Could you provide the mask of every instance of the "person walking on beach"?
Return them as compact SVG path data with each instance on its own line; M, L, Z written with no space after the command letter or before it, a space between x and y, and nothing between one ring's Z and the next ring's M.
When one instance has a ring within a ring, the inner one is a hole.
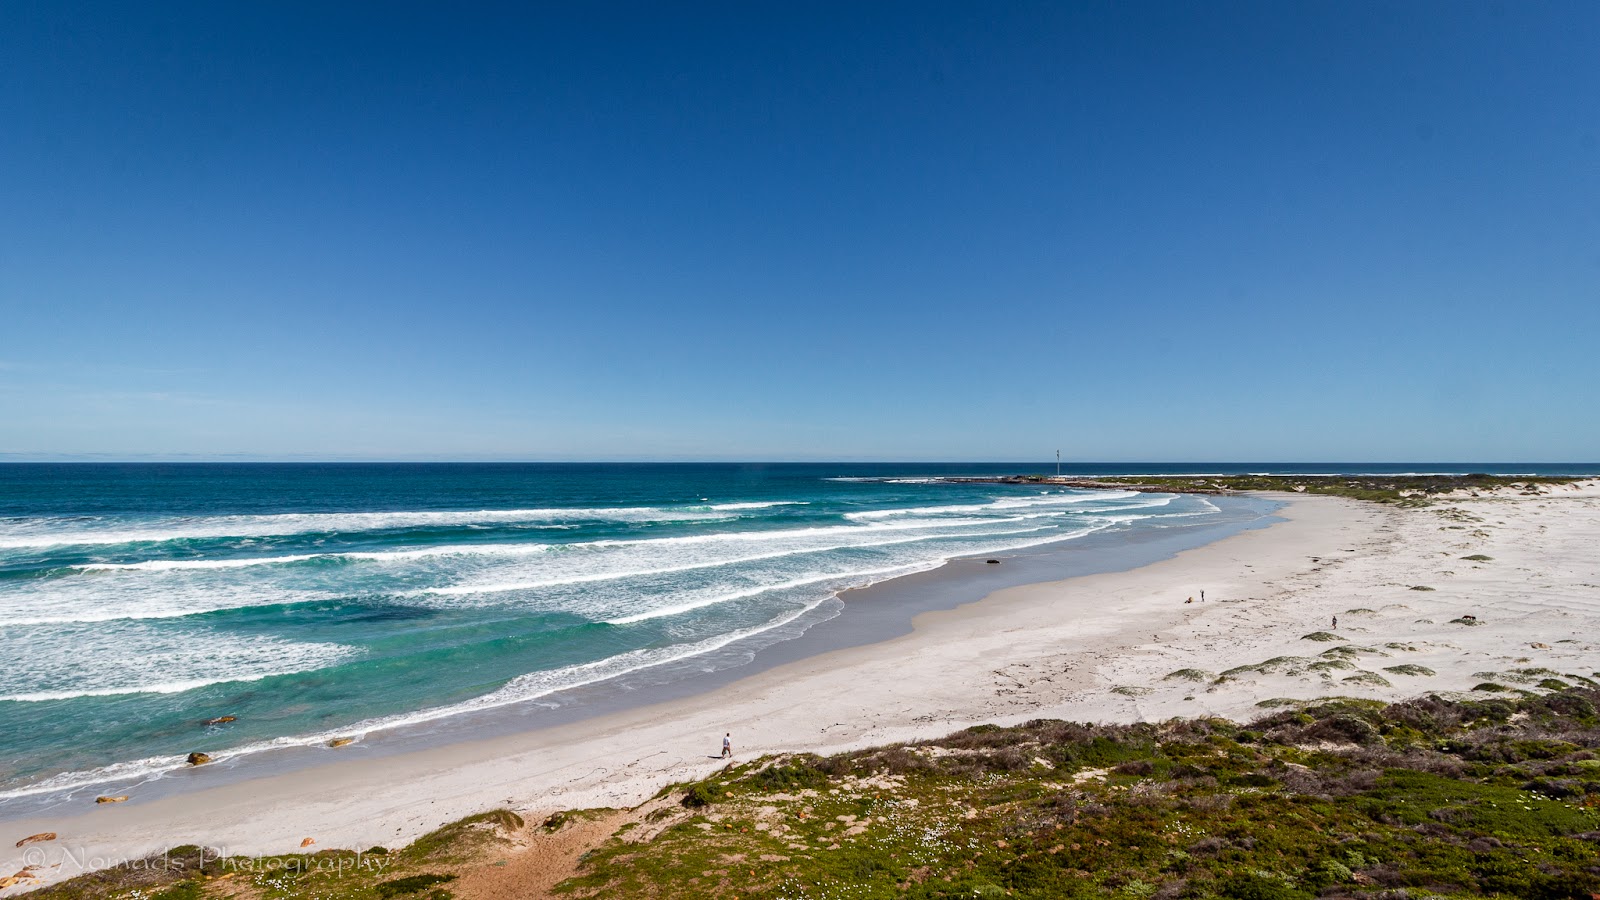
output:
M1331 627L1335 629L1338 627L1338 620L1336 614L1332 618L1332 623Z
M730 758L732 754L731 743L731 733L726 733L722 743L722 751L721 755L723 759Z

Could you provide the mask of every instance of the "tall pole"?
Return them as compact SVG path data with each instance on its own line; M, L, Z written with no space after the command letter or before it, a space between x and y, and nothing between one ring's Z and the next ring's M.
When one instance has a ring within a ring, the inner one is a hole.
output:
M1060 476L1060 452L1059 448L1056 452L1056 477L1059 478Z

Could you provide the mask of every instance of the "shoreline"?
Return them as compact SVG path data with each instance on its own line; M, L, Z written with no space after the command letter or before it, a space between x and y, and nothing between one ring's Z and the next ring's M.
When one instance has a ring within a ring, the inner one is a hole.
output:
M7 822L19 835L51 829L62 835L53 852L71 848L102 860L129 859L179 843L200 843L238 854L287 852L311 836L319 849L398 845L438 825L487 808L509 806L529 815L557 809L637 804L665 784L698 779L720 767L715 741L731 729L738 759L776 752L828 752L947 734L965 725L1044 718L1110 721L1213 715L1245 717L1267 697L1337 693L1387 699L1442 689L1466 691L1476 668L1517 665L1530 644L1543 644L1549 661L1600 665L1585 639L1600 615L1600 574L1572 568L1574 550L1594 538L1600 511L1600 482L1539 498L1461 500L1441 509L1405 510L1330 498L1289 495L1278 524L1224 538L1132 570L1005 588L952 609L922 613L903 637L830 652L750 674L712 692L523 734L494 737L380 759L355 756L312 769L195 791L141 804ZM1239 673L1211 684L1167 680L1180 668L1220 675L1224 667L1283 659L1285 646L1318 660L1330 644L1301 641L1330 611L1344 615L1355 640L1405 640L1417 649L1350 654L1369 668L1426 661L1441 677L1376 683L1342 681L1358 664L1309 673L1310 662ZM1524 582L1500 576L1525 569L1560 581L1559 602L1511 616L1510 600L1472 600L1486 628L1447 624L1437 611L1470 602L1443 581L1454 578L1514 594ZM1440 586L1417 594L1394 578L1430 566L1418 551L1442 540L1453 569L1427 573ZM1454 564L1469 548L1489 544L1506 563ZM1529 534L1547 537L1556 525L1557 547L1529 546ZM1578 501L1552 512L1552 495ZM55 868L45 875L53 881L79 873ZM1208 602L1184 603L1204 589ZM1552 558L1568 569L1550 573Z
M736 640L709 652L564 689L548 696L473 709L421 709L415 719L368 729L348 728L254 742L233 750L211 751L214 760L202 767L186 766L178 755L163 769L78 783L0 799L0 824L59 814L99 795L132 795L130 806L191 792L335 764L351 754L372 760L575 723L640 707L698 696L767 670L837 650L881 643L911 632L916 615L971 603L1002 587L1134 569L1239 532L1272 524L1279 502L1235 497L1223 501L1215 519L1174 525L1159 531L1109 529L1077 534L999 553L951 556L927 569L899 574L840 591L799 614L791 624ZM328 740L347 737L353 739L330 758ZM998 555L1006 564L996 569L983 563L987 556ZM89 775L100 770L62 774Z

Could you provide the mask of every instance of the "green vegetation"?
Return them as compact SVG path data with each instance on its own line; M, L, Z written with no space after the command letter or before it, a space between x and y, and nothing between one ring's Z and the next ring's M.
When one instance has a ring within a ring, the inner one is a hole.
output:
M1458 491L1478 492L1505 489L1528 493L1537 491L1539 486L1567 484L1577 479L1566 477L1491 476L1484 473L1461 476L1424 475L1410 476L1276 476L1270 475L1195 477L1111 477L1089 481L1062 479L1074 485L1132 487L1178 492L1288 491L1338 496L1361 500L1411 506L1428 506L1438 495ZM1023 476L1012 480L1031 483L1053 481L1045 476Z
M406 895L416 894L444 883L454 880L455 875L422 874L395 879L377 884L374 889L379 898L385 900ZM441 892L435 891L429 896L438 897Z
M1245 728L1215 720L1108 727L1039 720L1016 728L980 727L936 741L874 749L828 758L798 756L737 766L707 781L721 797L714 814L683 814L647 843L614 838L589 854L579 873L558 889L570 897L818 898L1121 897L1206 898L1419 897L1585 898L1600 888L1600 720L1594 711L1600 692L1571 690L1539 697L1461 701L1430 698L1394 705L1352 700L1295 703ZM779 767L808 774L810 788L777 792L760 785L765 772Z
M1399 665L1387 667L1383 670L1395 674L1410 676L1433 676L1436 674L1434 670L1423 666L1412 664L1403 664Z
M514 835L530 855L575 833L549 829L604 814L616 822L589 843L556 892L570 898L773 900L844 898L1233 898L1590 898L1600 883L1600 690L1571 686L1548 694L1511 694L1456 700L1431 697L1395 704L1350 698L1262 701L1271 712L1246 726L1215 719L1097 726L1041 719L1016 727L980 726L941 739L824 757L791 755L734 765L701 782L670 789L635 811L575 812L531 826L504 810L453 823L399 851L362 855L335 851L254 862L258 868L225 876L224 863L192 847L177 849L186 867L117 870L83 877L37 892L39 900L111 897L120 900L428 900L471 900L468 875L505 862ZM1550 681L1540 669L1505 674Z
M1480 562L1492 561L1492 557L1482 554L1475 554L1461 557L1462 560Z

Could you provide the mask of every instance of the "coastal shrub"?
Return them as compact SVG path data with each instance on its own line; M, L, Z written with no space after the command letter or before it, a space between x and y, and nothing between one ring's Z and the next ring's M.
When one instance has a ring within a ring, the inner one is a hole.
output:
M1302 636L1301 640L1308 640L1321 642L1338 641L1344 641L1346 639L1336 634L1325 631L1317 631Z
M1517 788L1479 783L1409 770L1393 770L1386 773L1364 800L1366 810L1408 825L1419 825L1438 820L1430 815L1434 810L1447 809L1443 817L1458 828L1521 839L1545 838L1581 833L1594 827L1595 820L1591 814L1559 802L1531 795Z
M721 799L726 791L721 785L711 782L700 782L690 787L681 802L684 807L691 808L701 808L711 805Z
M1421 585L1417 585L1410 587L1410 590L1415 591L1434 591L1435 589L1429 586Z
M1219 882L1216 896L1233 900L1310 900L1312 895L1300 890L1281 880L1252 873L1232 876Z
M1504 685L1492 682L1483 682L1473 687L1472 691L1491 692L1504 692L1512 690Z
M1600 713L1590 698L1596 696L1594 691L1585 692L1575 688L1571 688L1559 693L1547 695L1541 698L1535 708L1546 714L1540 718L1554 718L1571 720L1586 727L1592 728L1600 724Z
M1375 687L1388 687L1392 684L1384 677L1374 672L1363 671L1343 678L1342 682L1360 684Z
M381 882L373 887L378 896L386 899L416 893L455 880L457 876L437 874L420 874Z
M1198 682L1212 681L1216 677L1211 673L1202 670L1191 668L1184 668L1172 672L1164 676L1163 680L1184 680Z
M763 790L774 792L799 790L809 788L819 788L826 785L828 781L827 775L803 761L799 760L786 764L770 766L758 772L748 780L752 785Z
M1464 556L1460 558L1467 561L1483 562L1492 561L1493 558L1489 556L1481 554L1474 554L1472 555Z
M1245 674L1265 674L1282 673L1295 674L1306 665L1313 661L1309 658L1293 656L1279 656L1254 664L1241 665L1221 672L1221 678L1227 678Z
M1555 678L1545 678L1537 683L1537 687L1547 690L1554 691L1559 691L1564 690L1569 686L1565 683Z
M200 900L204 895L203 883L193 880L178 883L167 889L153 895L149 900Z
M1460 617L1455 619L1450 620L1450 624L1458 624L1468 626L1476 626L1481 623L1475 618Z
M419 857L445 857L463 852L484 842L521 829L525 823L521 816L509 810L499 809L476 814L446 825L417 839L406 850L408 855Z
M1315 740L1327 740L1337 742L1347 742L1364 745L1378 743L1381 739L1378 731L1372 723L1361 717L1344 713L1340 713L1320 720L1306 730L1305 736Z
M1396 674L1411 676L1433 676L1436 674L1434 670L1423 666L1412 664L1403 664L1394 666L1385 667L1384 671Z

